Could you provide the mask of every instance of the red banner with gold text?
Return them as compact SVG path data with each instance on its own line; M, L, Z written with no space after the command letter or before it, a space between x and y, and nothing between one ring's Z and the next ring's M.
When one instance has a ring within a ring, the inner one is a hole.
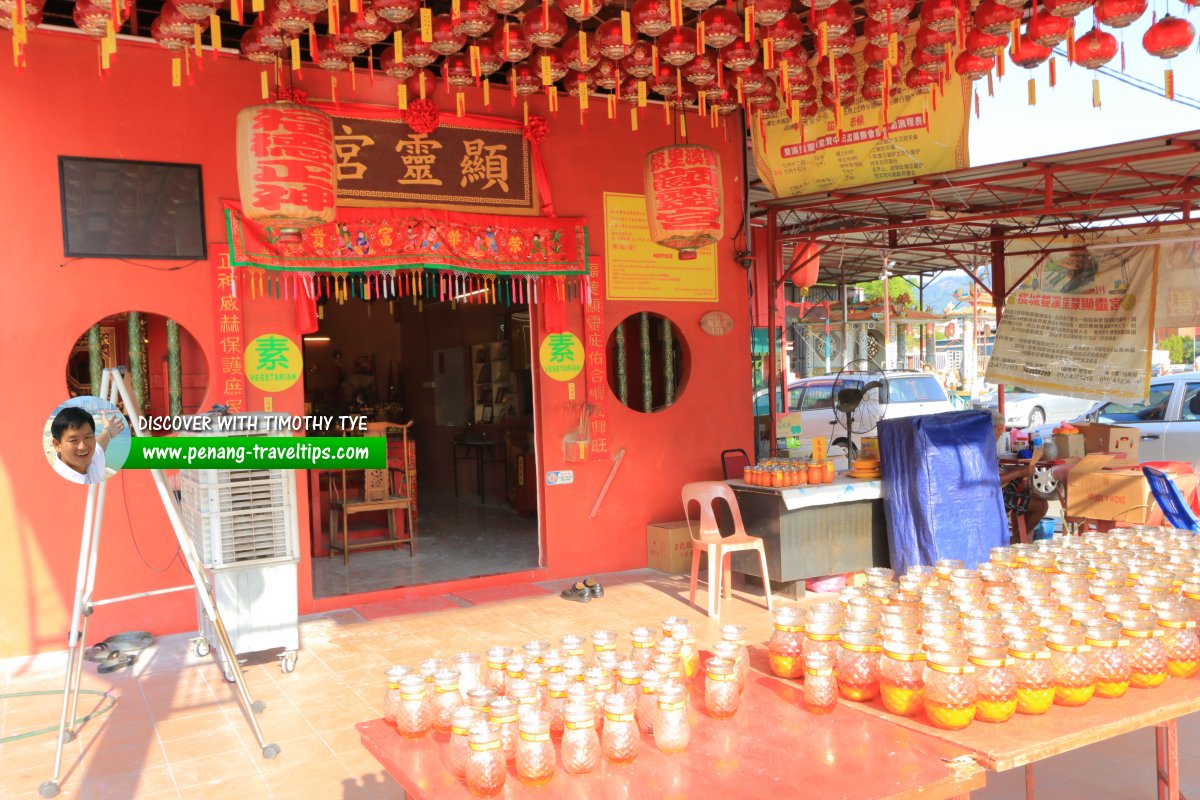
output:
M610 454L607 408L607 344L604 314L605 303L602 271L603 267L600 259L592 258L589 270L591 292L584 307L585 357L585 370L586 402L589 408L589 418L590 460L609 460Z

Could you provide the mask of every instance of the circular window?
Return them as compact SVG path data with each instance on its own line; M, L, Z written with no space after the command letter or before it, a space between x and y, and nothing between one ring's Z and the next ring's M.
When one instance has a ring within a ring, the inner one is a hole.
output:
M194 414L202 411L209 379L208 364L202 347L195 337L177 323L161 315L131 311L103 318L82 332L74 344L67 359L66 376L68 395L75 397L100 394L102 371L107 368L124 368L125 383L145 417Z
M650 413L663 410L675 403L685 387L688 369L686 343L680 330L675 324L661 315L649 312L641 312L629 316L616 326L608 339L608 379L610 388L623 405L637 411Z

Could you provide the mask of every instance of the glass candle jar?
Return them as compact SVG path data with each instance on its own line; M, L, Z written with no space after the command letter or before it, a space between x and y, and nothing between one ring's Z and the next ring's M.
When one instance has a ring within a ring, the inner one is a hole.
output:
M880 691L884 707L890 712L902 716L916 716L922 712L924 706L923 675L926 658L920 636L913 631L898 631L884 636L883 657L880 661Z
M675 632L675 628L680 625L685 625L689 623L686 618L679 616L671 616L663 619L661 626L661 638L674 638Z
M1039 715L1047 712L1053 704L1055 693L1052 669L1050 663L1051 653L1046 648L1046 636L1035 629L1009 629L1006 633L1008 640L1008 653L1013 660L1010 668L1017 682L1018 714Z
M584 680L584 673L587 667L585 659L579 656L566 656L563 660L563 665L562 672L573 682L580 682Z
M806 667L803 700L805 708L812 713L821 714L831 713L837 705L838 691L838 683L836 675L836 658L829 653L817 651L807 655L805 659Z
M452 717L451 734L447 749L447 765L451 773L461 780L465 777L466 767L469 754L469 729L478 722L484 721L482 716L474 709L464 706L456 710Z
M773 614L773 631L768 644L769 667L774 675L784 678L802 678L804 671L803 645L805 628L804 621L804 613L802 607L786 605L777 607Z
M636 711L637 722L641 731L648 734L652 733L657 715L658 694L663 684L663 677L652 669L642 673L640 681L640 692L638 696Z
M525 679L513 681L509 686L509 691L506 697L514 701L517 705L518 715L530 710L540 710L538 703L539 698L537 686L534 682Z
M531 785L539 785L549 780L555 771L557 759L549 728L550 724L549 713L542 711L528 711L521 715L518 723L519 733L515 762L518 776L524 782Z
M696 645L696 634L690 625L683 623L673 626L672 638L678 641L680 645L679 657L682 665L684 676L691 679L698 671L700 658L698 649Z
M737 691L735 665L728 660L714 657L706 660L705 701L709 716L720 719L732 717L738 710L740 703L740 693Z
M1200 671L1200 640L1197 636L1196 623L1191 617L1191 611L1185 600L1177 598L1156 603L1154 609L1158 617L1158 625L1163 631L1162 642L1167 654L1167 670L1170 677L1183 678L1190 678Z
M490 711L488 721L498 729L500 741L506 762L511 761L515 758L518 735L518 715L516 702L511 698L506 696L493 701Z
M1130 685L1135 688L1154 688L1160 685L1166 680L1168 659L1166 650L1162 643L1161 635L1162 629L1157 628L1157 616L1153 611L1133 609L1124 611L1120 618L1123 636L1130 641L1128 656L1131 667Z
M434 673L434 692L432 700L432 727L437 731L443 733L448 732L452 726L452 719L454 712L464 704L459 691L460 674L451 668Z
M630 703L620 694L610 694L605 703L605 721L601 736L602 749L606 758L615 763L628 763L636 758L640 741L640 735L635 716L635 705Z
M878 630L874 627L862 624L848 623L841 627L840 644L837 661L837 674L839 691L844 698L855 701L868 701L878 696L880 690L879 657L880 648L877 643Z
M547 670L549 674L561 673L563 670L564 657L560 651L556 649L545 650L542 656L542 664Z
M419 671L426 681L431 687L433 683L433 678L436 673L450 668L449 662L444 659L438 658L430 658L421 662L419 666Z
M496 692L497 696L501 696L506 692L507 684L507 661L513 654L512 648L506 647L491 647L486 652L486 670L483 680L483 686Z
M938 559L934 565L934 571L937 577L944 582L948 583L954 570L963 569L965 565L963 561L955 559Z
M746 627L741 625L724 625L719 629L723 641L730 642L738 647L738 654L735 663L735 673L737 677L737 685L739 693L743 691L750 671L749 656L746 639Z
M653 732L656 746L662 751L668 753L680 752L686 748L690 740L690 725L688 719L686 690L681 684L669 683L663 685L658 694L658 715L654 722Z
M467 693L466 704L476 710L482 717L486 717L490 711L491 704L498 697L494 690L484 687L479 687Z
M598 630L591 633L591 641L593 653L595 657L599 657L603 653L610 652L615 652L618 640L618 635L615 631L607 630Z
M607 696L613 691L613 677L611 673L599 667L592 667L585 671L585 684L593 690L592 701L596 704L597 722L598 729L602 726L603 712Z
M975 668L976 700L975 720L993 723L1004 723L1016 713L1018 701L1016 679L1009 667L1005 637L997 633L977 635L970 640L969 663Z
M972 666L967 663L967 651L964 647L945 642L932 642L929 647L924 677L925 685L925 709L927 718L933 726L946 730L960 730L968 726L974 718L976 710L976 689Z
M603 709L596 702L595 692L590 685L577 683L569 686L567 692L566 706L579 705L591 709L593 713L593 724L598 729L602 723L603 715Z
M550 673L542 663L527 664L525 671L526 680L534 687L535 700L534 705L539 710L546 710L548 696L547 681Z
M682 678L683 674L683 667L681 655L682 647L680 642L673 638L667 638L663 639L659 639L655 646L656 659L664 656L670 658L677 667L679 674L676 678Z
M569 634L560 638L559 643L559 648L565 659L573 656L582 658L585 654L585 640L583 636L573 634Z
M412 673L411 668L401 665L396 665L386 670L386 689L384 703L384 721L394 728L396 724L396 716L400 701L399 690L401 678Z
M643 671L632 661L625 661L620 664L617 671L618 679L613 692L622 696L636 708L640 690L641 676Z
M567 691L571 684L567 676L561 673L551 674L547 680L548 697L547 702L547 711L549 716L551 733L560 736L564 728L564 712L567 700Z
M482 662L480 656L475 653L464 652L456 655L452 660L453 667L459 674L459 692L464 701L469 691L481 685L481 670Z
M1002 565L1008 567L1016 566L1015 558L1016 552L1013 547L1008 546L992 547L989 553L990 562Z
M666 655L656 655L652 660L651 665L652 669L663 677L664 681L674 681L678 682L682 680L682 665L680 661L677 657Z
M601 753L600 741L595 728L594 712L591 706L571 703L566 706L564 713L565 725L560 751L564 769L572 774L583 774L593 771L599 766Z
M494 797L502 791L507 772L506 762L498 728L492 724L481 722L473 725L469 733L469 753L466 765L465 776L468 790L476 797Z
M631 640L632 644L629 659L644 670L649 669L654 656L655 634L653 630L647 627L637 627L631 633Z
M1050 660L1055 688L1055 703L1069 707L1085 705L1095 693L1095 675L1089 646L1084 643L1084 629L1076 625L1061 626L1053 626L1048 629L1048 646L1052 654Z
M432 706L429 699L428 684L423 676L416 674L409 674L401 678L399 684L399 702L396 712L396 727L398 732L405 736L416 738L425 735L431 727L433 718Z
M1104 698L1117 698L1123 696L1129 688L1131 676L1131 668L1127 654L1129 642L1121 637L1120 624L1106 619L1089 623L1085 629L1085 643L1093 648L1093 667L1096 679L1095 695Z
M506 660L506 692L513 682L520 680L524 680L525 665L524 656L515 653Z
M522 653L525 659L527 665L537 664L541 664L545 653L551 649L550 643L543 640L534 640L525 643L522 647Z

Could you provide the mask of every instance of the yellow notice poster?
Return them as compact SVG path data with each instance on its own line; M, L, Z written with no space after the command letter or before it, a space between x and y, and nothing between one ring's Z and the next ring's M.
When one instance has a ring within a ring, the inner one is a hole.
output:
M604 196L606 269L605 274L606 297L610 300L712 301L718 300L716 246L699 249L695 260L680 260L676 250L655 244L650 237L644 195L605 192Z
M930 92L902 89L890 103L886 138L884 134L882 103L862 102L843 108L842 127L840 137L832 109L827 109L796 127L785 108L750 125L756 167L764 183L778 199L964 168L968 163L968 129L970 84L954 74L940 91L935 86L936 104Z

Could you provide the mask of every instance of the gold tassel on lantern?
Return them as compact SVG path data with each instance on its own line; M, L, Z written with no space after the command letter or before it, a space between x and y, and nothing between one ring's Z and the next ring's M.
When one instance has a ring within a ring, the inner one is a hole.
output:
M636 84L637 90L637 105L640 109L646 107L647 103L647 85L645 80L638 80Z
M1076 63L1076 56L1075 33L1074 20L1072 19L1068 28L1067 41L1067 49L1068 61L1072 64Z
M626 10L622 10L620 14L620 20L622 44L628 46L632 44L631 23L631 14ZM581 51L580 56L581 60L586 60L587 55L586 51Z
M458 91L455 96L456 102L456 116L461 119L465 114L465 97L462 91Z
M528 127L529 121L529 105L527 100L523 100L522 115L523 125Z
M743 34L744 42L749 43L753 41L753 34L754 30L753 19L753 8L748 6L745 10L744 23L744 30Z
M1092 82L1092 104L1094 108L1101 108L1100 84L1098 79L1094 78Z
M616 99L615 95L607 95L607 115L609 120L615 119L616 103Z
M763 61L765 69L774 69L774 39L768 39L764 42L763 53Z
M337 36L340 27L338 17L338 0L328 0L327 7L327 20L328 34L331 36Z
M290 42L290 64L292 72L298 72L301 68L301 64L300 43L298 38L292 38Z
M631 131L635 132L638 131L638 113L636 108L632 107L630 109L630 113Z
M336 75L331 75L331 96L332 102L336 105L338 104L337 87L337 79Z
M263 101L267 101L270 95L269 88L269 79L268 70L264 69L260 72L261 86L261 97Z
M219 52L222 46L221 23L220 17L216 14L211 14L209 18L211 47L212 47L214 58L219 56Z
M994 96L994 89L992 73L990 71L987 75L987 90L989 98Z
M242 0L231 0L230 7L231 20L236 23L241 24L243 21L243 11Z
M407 110L408 106L407 87L403 82L400 82L397 87L397 108L401 111Z
M427 7L421 7L419 14L420 29L422 42L429 43L433 42L432 31L432 10ZM505 28L505 49L507 58L507 22ZM334 1L335 0L331 0L331 5Z
M818 56L824 59L828 54L828 26L826 22L822 21L818 27Z
M1174 101L1175 97L1175 84L1173 70L1169 68L1164 71L1164 87L1166 99Z
M478 45L471 45L469 48L469 59L471 75L476 79L476 85L479 84L481 76L480 49Z
M542 85L548 87L553 83L551 59L547 54L540 57L540 68Z
M1028 106L1036 106L1036 84L1035 79L1031 77L1028 80Z
M551 84L546 90L548 97L548 105L551 112L557 114L558 110L558 87Z
M252 11L256 13L262 13L265 9L265 5L264 0L252 0L251 5Z
M178 57L173 57L171 61L171 84L173 88L179 88L182 84L182 60Z
M664 119L664 123L668 128L671 124L671 110L669 102L663 103Z
M1056 61L1054 57L1051 57L1048 62L1049 68L1049 84L1052 89L1056 86Z
M418 73L419 99L424 100L427 98L426 74L423 70Z
M483 94L483 98L485 107L490 107L490 81L482 81Z
M352 59L349 65L349 71L351 87L352 92L356 90L356 66Z
M701 19L697 25L696 55L698 56L703 54L705 49L705 22Z
M686 142L687 137L686 110L682 106L679 111L680 137Z

